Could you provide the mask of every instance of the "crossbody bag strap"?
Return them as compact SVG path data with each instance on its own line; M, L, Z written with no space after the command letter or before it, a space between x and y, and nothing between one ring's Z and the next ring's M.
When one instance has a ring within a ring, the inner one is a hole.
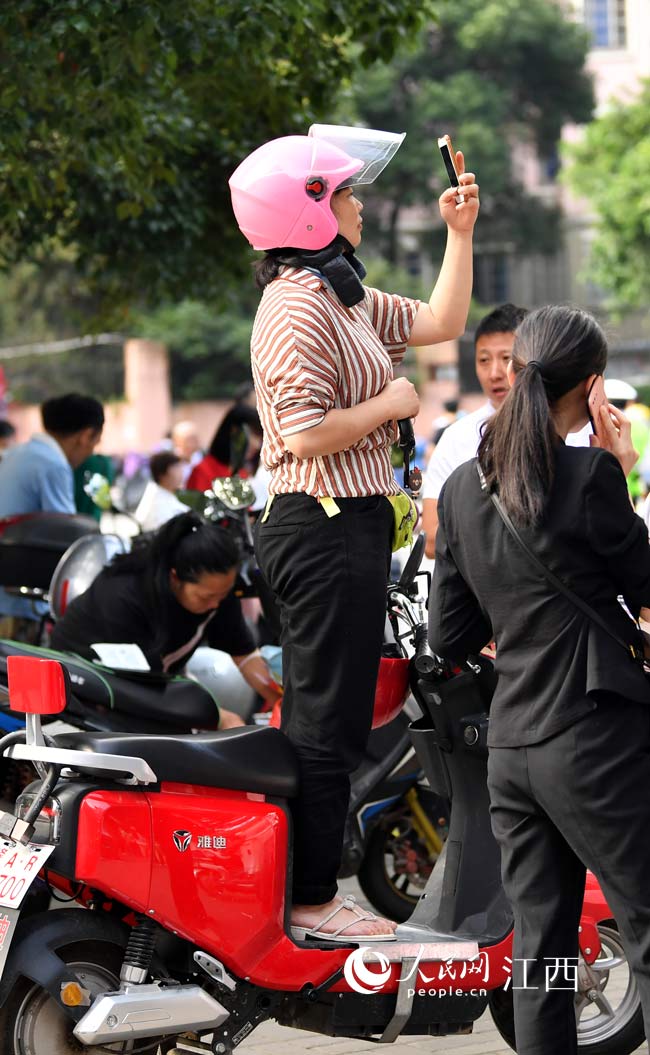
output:
M624 641L590 605L575 593L557 576L549 569L529 547L520 534L495 493L488 491L487 484L482 468L477 461L477 469L482 489L486 492L510 534L546 579L554 586L557 591L567 597L584 614L599 626L624 649L635 662L642 662L643 658L641 651L633 645Z

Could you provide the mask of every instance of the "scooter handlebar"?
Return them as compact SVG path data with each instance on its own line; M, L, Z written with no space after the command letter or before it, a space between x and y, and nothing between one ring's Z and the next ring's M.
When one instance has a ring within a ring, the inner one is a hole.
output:
M415 449L415 439L413 423L411 418L398 419L399 441L399 446L404 448L406 447L410 451Z
M430 648L427 635L428 629L426 625L419 625L415 631L415 651L413 659L416 672L420 675L430 675L439 667L439 660Z

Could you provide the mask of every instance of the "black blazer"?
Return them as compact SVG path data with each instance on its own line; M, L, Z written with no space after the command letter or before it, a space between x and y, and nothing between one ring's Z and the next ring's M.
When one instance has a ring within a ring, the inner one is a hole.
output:
M491 709L488 742L493 746L515 746L542 741L597 706L598 691L606 690L639 702L650 702L650 688L641 670L614 639L553 588L510 535L489 498L482 490L474 459L453 471L439 498L435 565L429 609L429 639L434 652L458 661L496 639L498 683ZM645 523L633 512L621 466L611 454L596 448L572 448L560 443L557 449L556 474L542 522L536 528L521 530L522 537L544 563L575 592L595 608L623 640L640 644L636 626L617 599L620 594L636 618L641 606L650 606L650 547Z

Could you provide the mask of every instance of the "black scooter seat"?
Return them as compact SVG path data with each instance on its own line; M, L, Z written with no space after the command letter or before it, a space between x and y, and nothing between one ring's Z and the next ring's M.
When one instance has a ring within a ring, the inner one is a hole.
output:
M0 681L6 681L6 657L16 655L33 656L59 661L68 671L71 677L73 697L69 705L69 715L74 725L76 715L91 722L98 712L117 712L125 715L124 724L128 727L133 721L141 732L158 728L165 732L180 733L196 728L211 729L218 723L218 708L210 692L200 684L187 678L147 672L128 672L90 661L75 655L0 639Z
M240 727L220 732L189 735L163 735L79 732L58 734L54 738L58 747L104 754L140 757L148 763L160 781L217 787L259 793L280 798L295 797L298 789L298 764L292 745L283 733L272 727Z

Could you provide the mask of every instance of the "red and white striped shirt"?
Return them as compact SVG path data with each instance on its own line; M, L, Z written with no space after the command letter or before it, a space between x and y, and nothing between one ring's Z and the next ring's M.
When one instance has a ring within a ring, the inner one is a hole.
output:
M379 494L393 494L399 491L391 466L390 449L397 436L395 424L388 421L349 448L335 454L299 459L287 449L283 437L318 425L330 409L351 408L379 394L393 376L393 367L402 360L419 302L366 287L364 301L347 309L319 275L305 268L282 268L278 277L265 288L253 328L251 353L258 408L264 432L262 462L271 473L270 494L302 492L318 497L363 497Z

